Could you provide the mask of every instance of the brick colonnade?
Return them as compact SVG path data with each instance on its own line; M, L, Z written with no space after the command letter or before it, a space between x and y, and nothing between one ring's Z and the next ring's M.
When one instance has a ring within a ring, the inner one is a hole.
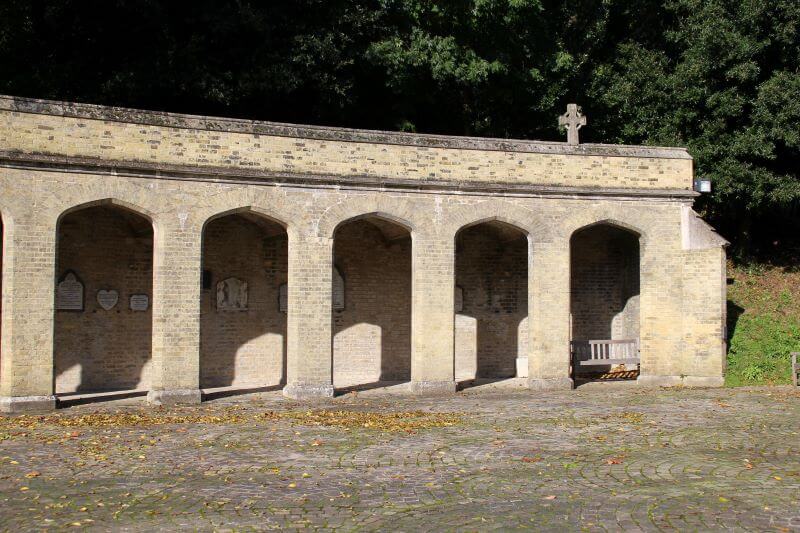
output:
M40 220L34 226L6 215L5 224L2 384L3 407L6 412L55 406L53 367L54 279L58 217L48 219L31 212L28 220ZM202 269L202 237L205 220L171 213L161 216L142 212L154 225L153 327L152 340L152 386L147 398L154 404L200 402L200 284ZM289 226L287 350L287 382L283 393L292 398L332 397L331 299L333 234L321 234L315 225ZM425 227L412 230L412 272L411 391L418 393L451 393L456 391L454 376L454 329L455 235L460 228L457 223L438 231ZM538 389L570 388L568 348L569 276L551 276L550 272L568 272L568 246L536 242L532 236L528 260L531 337L529 353L531 386ZM493 213L486 219L508 220L507 214ZM12 294L24 294L26 298L11 298ZM108 204L128 204L109 199Z
M693 160L685 149L450 137L303 126L180 115L0 96L0 211L3 227L0 411L54 407L54 325L59 218L81 207L109 203L134 211L151 222L153 231L152 291L148 309L152 314L152 348L148 371L151 402L199 402L203 231L208 220L239 210L251 210L283 225L287 235L286 395L297 398L333 395L332 326L333 240L338 225L371 214L402 225L411 233L410 334L411 390L423 394L455 391L455 235L463 228L490 220L510 224L528 236L528 320L521 323L528 357L517 357L518 372L527 366L530 386L536 389L570 388L570 237L583 226L606 222L640 235L640 308L641 384L721 385L725 356L725 242L693 213Z
M454 371L454 335L455 235L463 228L490 220L509 223L528 235L528 325L527 362L529 387L538 390L568 389L572 387L569 356L570 327L570 236L581 227L598 223L587 216L564 220L555 232L538 223L530 211L502 201L488 201L448 213L446 224L434 225L408 221L402 208L382 212L380 202L360 202L322 217L311 214L299 218L307 222L288 225L288 294L286 383L284 394L293 398L330 397L334 394L332 366L332 282L334 229L341 223L368 215L404 224L410 229L412 244L411 344L411 391L417 393L454 393L456 386ZM39 213L34 209L4 211L1 402L4 411L51 408L55 405L54 386L53 326L58 219L72 207L56 215ZM154 226L152 378L148 399L157 404L200 402L200 295L204 225L220 215L200 210L187 216L174 209L161 213L140 211ZM653 239L654 231L642 235L642 383L675 384L687 381L676 377L688 366L698 369L688 382L701 385L719 384L717 360L724 360L711 349L692 351L693 359L663 357L664 346L678 354L688 342L703 348L713 345L719 335L716 308L709 309L701 322L710 326L704 337L692 332L692 323L681 324L679 315L652 312L667 299L688 300L683 284L671 289L663 283L678 266L668 261L674 241ZM724 276L724 251L713 241L709 247L684 234L683 250L691 283L702 288L711 264L714 276ZM708 291L703 300L721 307L725 295ZM684 210L682 223L690 228L699 223L690 210ZM109 199L79 205L107 203L135 210L132 205ZM689 313L702 312L689 306Z

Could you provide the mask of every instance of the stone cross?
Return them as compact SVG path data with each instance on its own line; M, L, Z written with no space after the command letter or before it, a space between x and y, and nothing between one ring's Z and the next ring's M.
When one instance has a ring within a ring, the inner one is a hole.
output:
M575 104L567 104L567 112L559 117L558 120L559 126L566 126L567 130L567 141L569 145L579 145L579 136L578 131L581 127L586 125L587 121L586 117L582 114L582 110Z

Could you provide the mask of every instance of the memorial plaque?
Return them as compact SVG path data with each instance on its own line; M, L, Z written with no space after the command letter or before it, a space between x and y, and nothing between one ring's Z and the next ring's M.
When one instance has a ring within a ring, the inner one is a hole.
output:
M84 286L73 271L68 271L57 285L56 296L56 310L83 311L84 307Z
M96 298L98 303L104 310L108 311L115 307L118 301L119 297L117 290L98 290Z
M288 308L288 284L281 284L279 288L279 311L285 313L287 312Z
M147 311L149 307L149 296L146 294L134 294L130 296L129 306L132 311Z
M338 269L334 267L333 272L333 279L332 302L334 310L345 310L345 289L344 280Z
M247 282L234 277L220 281L217 285L216 291L217 297L217 311L239 311L247 309L248 299L248 286Z
M463 311L463 288L459 286L456 286L455 289L454 302L455 312L459 313Z

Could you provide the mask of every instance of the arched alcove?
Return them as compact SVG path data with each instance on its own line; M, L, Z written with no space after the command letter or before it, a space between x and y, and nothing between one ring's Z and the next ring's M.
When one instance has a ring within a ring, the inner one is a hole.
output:
M352 219L338 226L334 234L334 267L340 276L333 275L334 300L332 307L333 333L333 386L340 389L374 386L410 380L411 367L411 253L412 239L409 229L394 221L374 215ZM343 295L336 294L343 286Z
M573 345L589 341L606 343L610 353L619 352L620 358L623 350L626 357L638 357L639 326L640 322L640 236L631 230L609 223L599 223L576 231L570 240L571 256L571 334ZM588 368L591 372L611 370L611 365ZM628 340L631 346L621 346L614 343Z
M527 357L528 275L528 241L526 233L516 227L504 222L491 220L462 228L456 235L456 255L455 262L457 301L455 323L455 373L457 382L483 378L494 379L515 377L517 373L517 359Z
M200 388L230 387L249 388L276 386L285 380L286 334L286 300L281 298L282 287L286 286L288 274L287 260L288 244L287 232L280 223L246 209L214 218L204 226L202 255L203 269L201 293Z
M54 335L55 393L84 393L129 390L146 390L150 388L150 375L152 322L153 228L151 221L143 215L109 201L101 201L68 211L58 220L57 239Z

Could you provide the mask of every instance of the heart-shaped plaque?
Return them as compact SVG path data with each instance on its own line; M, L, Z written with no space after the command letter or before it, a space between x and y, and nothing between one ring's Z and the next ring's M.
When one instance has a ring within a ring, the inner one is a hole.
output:
M110 310L117 304L119 297L117 290L99 290L97 293L97 301L100 306L105 310Z

